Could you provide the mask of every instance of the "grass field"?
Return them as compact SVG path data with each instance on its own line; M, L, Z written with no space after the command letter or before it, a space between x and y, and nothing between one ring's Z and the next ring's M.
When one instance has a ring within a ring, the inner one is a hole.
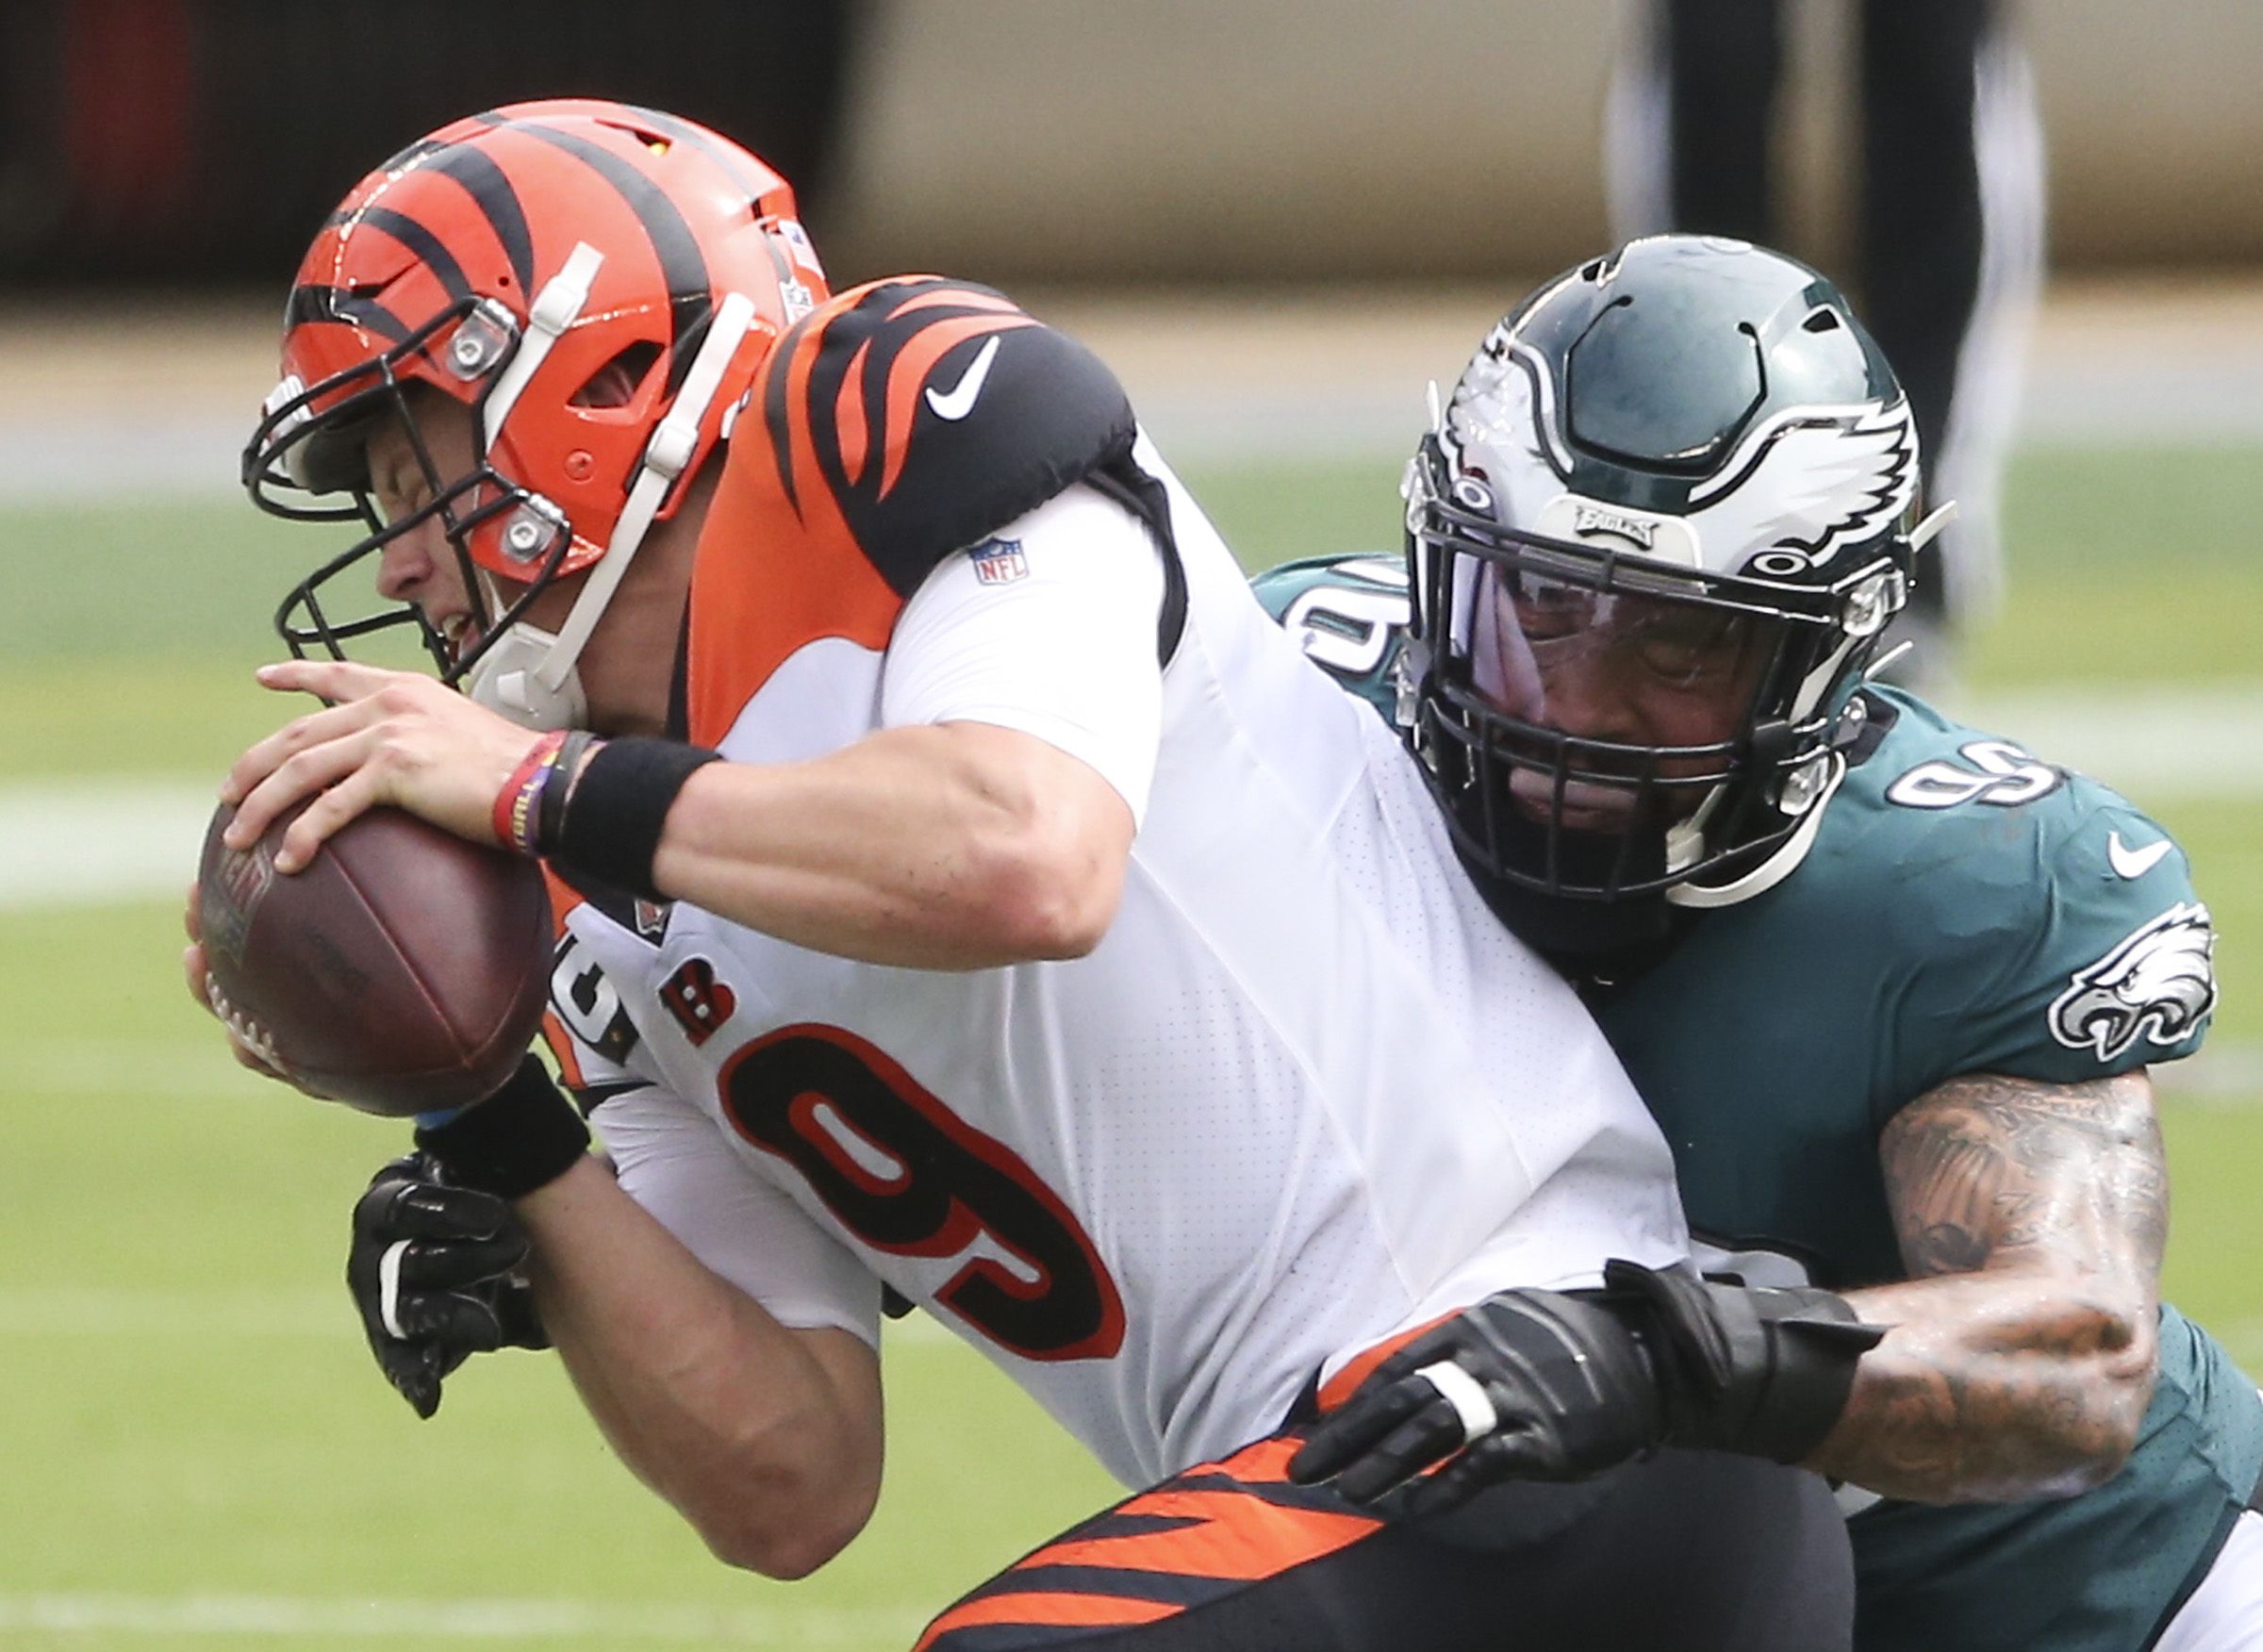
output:
M520 1354L482 1362L454 1379L439 1418L420 1427L369 1367L339 1280L350 1196L400 1139L391 1126L308 1105L238 1074L180 990L173 903L0 907L0 984L14 1030L0 1187L0 1644L9 1648L334 1646L397 1635L526 1647L719 1644L859 1648L898 1646L948 1598L1111 1495L1103 1477L990 1369L917 1318L890 1334L891 1462L872 1530L817 1579L785 1587L726 1572L607 1455L551 1361ZM230 503L123 500L90 508L0 507L0 787L106 776L206 784L278 712L247 681L272 647L265 616L321 533L271 523ZM1967 662L1976 688L2114 692L2166 685L2197 696L2257 686L2263 564L2246 553L2263 508L2263 453L2115 451L2030 454L2013 473L2014 605ZM2263 1113L2235 1079L2167 1110L2178 1189L2171 1290L2263 1370L2263 1288L2251 1264ZM1254 566L1310 551L1395 544L1394 460L1363 465L1264 468L1189 476ZM2220 795L2198 751L2189 788L2142 800L2186 840L2222 931L2220 1041L2249 1049L2263 1036L2263 855L2252 800Z

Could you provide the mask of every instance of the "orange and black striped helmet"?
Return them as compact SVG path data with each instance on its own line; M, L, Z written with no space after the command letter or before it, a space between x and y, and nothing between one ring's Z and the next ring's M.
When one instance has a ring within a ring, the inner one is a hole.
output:
M372 531L292 590L277 620L291 648L342 653L345 639L418 617L392 606L344 620L324 610L320 587L420 520L441 514L476 601L502 610L481 614L477 645L453 653L427 632L444 676L458 678L504 634L535 589L613 557L624 563L651 520L669 517L717 444L774 339L828 291L785 180L747 150L684 118L609 101L576 99L512 105L454 122L412 144L360 181L325 223L302 261L286 307L281 380L243 456L243 481L260 506L287 517L363 520ZM372 504L363 447L373 421L401 418L426 472L433 501L410 519L385 524ZM473 411L476 460L469 475L438 476L404 391L427 385Z

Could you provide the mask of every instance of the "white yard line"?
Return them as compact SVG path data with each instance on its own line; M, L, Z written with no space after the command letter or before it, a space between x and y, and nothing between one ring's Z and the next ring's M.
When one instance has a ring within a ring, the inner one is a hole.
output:
M2263 1042L2212 1036L2197 1056L2151 1070L2162 1097L2179 1108L2225 1112L2243 1112L2263 1106Z
M44 1105L56 1099L101 1096L141 1096L179 1102L222 1102L256 1104L287 1093L236 1066L218 1042L127 1041L41 1037L36 1032L22 1043L5 1091L0 1093L0 1111L11 1105ZM184 1022L195 1015L185 996L179 1003Z
M853 1608L807 1606L777 1611L554 1599L398 1600L217 1594L176 1596L19 1593L0 1594L0 1631L242 1639L287 1638L303 1644L329 1644L339 1640L431 1640L502 1643L538 1640L578 1640L611 1645L631 1644L849 1646L900 1644L915 1633L929 1609L911 1602Z
M2110 689L2047 686L2009 692L1948 697L1946 708L1975 727L2014 739L2046 761L2072 768L2113 785L2141 805L2168 800L2243 800L2263 796L2263 681L2195 688L2171 685L2139 686Z
M203 834L217 802L213 782L147 782L118 780L0 785L0 913L132 900L185 893L194 873Z
M1308 385L1264 352L1248 382L1181 378L1171 363L1147 368L1134 355L1122 372L1148 432L1183 467L1325 461L1393 461L1402 456L1423 426L1425 384L1449 386L1484 323L1473 322L1442 347L1423 338L1390 371L1360 383L1333 374ZM137 422L86 417L21 421L0 418L0 504L46 507L145 501L242 502L237 466L250 422L232 406L223 412L189 408ZM2263 439L2263 405L2252 353L2229 361L2134 370L2123 363L2040 362L2029 368L2017 428L2019 448L2128 446L2134 430L2153 443L2244 448Z

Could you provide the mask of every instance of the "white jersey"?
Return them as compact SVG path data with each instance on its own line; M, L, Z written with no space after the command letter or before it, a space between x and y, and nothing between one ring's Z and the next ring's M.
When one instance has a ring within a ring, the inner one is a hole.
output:
M1028 728L1087 759L1123 793L1141 820L1115 919L1088 957L959 972L886 967L808 951L679 902L664 914L580 902L564 913L555 1009L623 1184L713 1267L792 1326L837 1326L876 1340L882 1283L923 1306L997 1362L1127 1483L1150 1482L1271 1431L1322 1368L1504 1286L1592 1283L1609 1256L1664 1264L1687 1248L1667 1148L1583 1008L1554 974L1507 934L1462 878L1412 760L1266 619L1215 533L1143 442L1137 469L1164 484L1184 607L1152 704L1113 719L1085 682L1035 698L980 683L983 588L1032 613L1147 577L1157 598L1125 620L1155 682L1160 537L1112 491L1076 485L934 568L884 620L770 645L776 662L749 672L702 643L695 585L690 731L738 762L807 759L935 710ZM1127 653L1093 643L1091 675L1107 681Z

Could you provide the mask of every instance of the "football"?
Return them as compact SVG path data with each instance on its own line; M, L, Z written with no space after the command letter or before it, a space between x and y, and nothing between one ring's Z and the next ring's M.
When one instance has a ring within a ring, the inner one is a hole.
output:
M510 1078L537 1032L546 999L551 958L549 903L536 863L463 840L396 808L372 808L333 835L305 868L279 874L273 859L297 807L286 813L247 851L229 850L221 837L235 810L223 804L207 827L197 881L208 1002L247 1047L300 1087L375 1115L405 1115L479 1101Z

